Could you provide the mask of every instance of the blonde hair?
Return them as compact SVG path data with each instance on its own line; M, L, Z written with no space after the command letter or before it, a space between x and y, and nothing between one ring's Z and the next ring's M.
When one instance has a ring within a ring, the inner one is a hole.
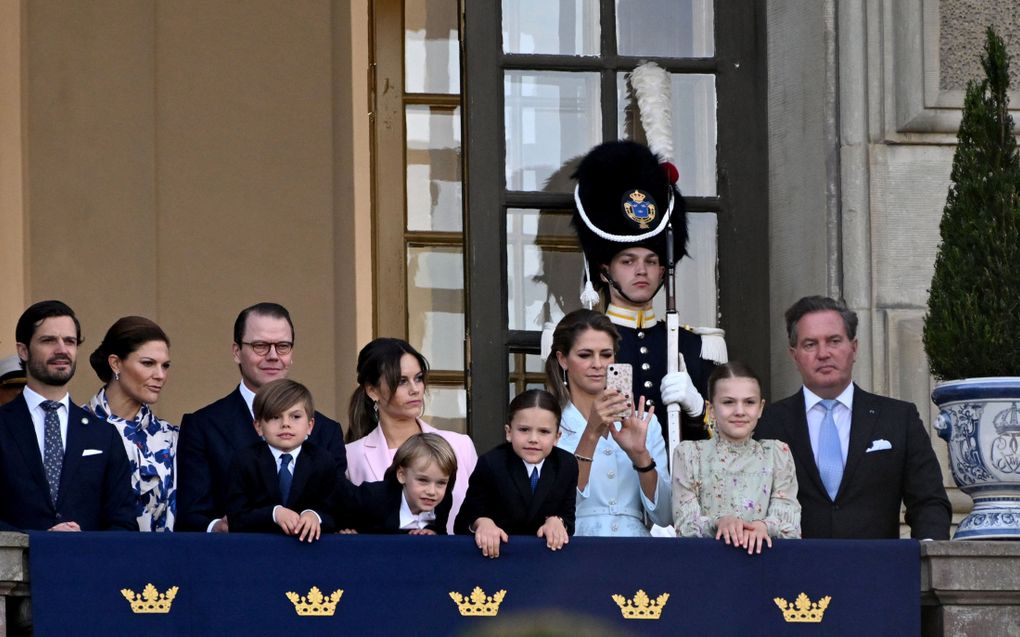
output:
M421 461L434 462L442 473L448 476L455 476L457 469L457 460L454 450L446 440L436 433L419 433L411 436L397 449L393 462L387 471L387 477L391 477L400 468L406 469Z

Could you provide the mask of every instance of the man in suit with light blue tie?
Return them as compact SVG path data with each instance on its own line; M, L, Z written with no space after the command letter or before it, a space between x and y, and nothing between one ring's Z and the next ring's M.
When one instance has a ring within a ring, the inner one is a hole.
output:
M805 538L898 538L901 501L906 507L905 519L915 539L949 540L951 509L943 484L942 474L928 435L913 404L865 392L851 380L857 349L857 315L842 302L818 295L799 299L785 314L790 354L804 382L802 390L767 407L755 432L756 439L779 439L789 444L795 460L798 484L798 498L802 506L802 533Z
M16 326L16 349L26 371L26 385L21 396L0 408L0 530L88 531L113 529L137 531L129 464L120 435L113 425L92 416L70 401L66 386L75 373L77 349L82 339L80 325L71 308L58 300L35 303L23 313Z

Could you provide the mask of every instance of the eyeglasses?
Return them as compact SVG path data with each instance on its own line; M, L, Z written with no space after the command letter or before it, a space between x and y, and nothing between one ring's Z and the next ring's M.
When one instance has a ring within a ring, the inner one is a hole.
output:
M241 345L248 345L256 355L263 356L268 354L271 347L275 348L277 354L282 356L290 353L293 347L293 342L287 341L273 342L254 341L256 342L242 342Z

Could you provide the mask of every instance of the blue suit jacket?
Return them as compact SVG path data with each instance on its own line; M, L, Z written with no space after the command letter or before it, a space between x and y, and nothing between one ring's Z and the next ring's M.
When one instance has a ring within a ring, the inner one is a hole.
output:
M135 498L131 485L131 472L121 436L114 426L89 414L73 403L69 403L68 425L60 488L56 503L52 502L42 462L42 458L28 406L22 395L0 408L0 528L7 530L46 530L59 523L74 521L85 531L116 529L121 530L138 530L135 514Z
M211 521L225 515L227 511L228 492L231 482L229 471L235 452L257 442L259 438L253 426L253 418L238 387L229 395L193 413L185 414L182 419L177 453L178 473L176 531L205 531ZM346 454L340 425L316 411L314 429L308 440L333 457L341 475L346 471Z

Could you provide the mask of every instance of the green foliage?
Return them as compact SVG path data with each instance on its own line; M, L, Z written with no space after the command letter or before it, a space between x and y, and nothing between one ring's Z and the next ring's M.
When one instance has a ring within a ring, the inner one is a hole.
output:
M1002 39L989 27L982 62L986 79L968 84L949 191L940 226L941 241L929 294L929 308L924 327L924 342L932 374L939 379L1020 375L1020 166L1012 119L1008 113L1009 59Z

